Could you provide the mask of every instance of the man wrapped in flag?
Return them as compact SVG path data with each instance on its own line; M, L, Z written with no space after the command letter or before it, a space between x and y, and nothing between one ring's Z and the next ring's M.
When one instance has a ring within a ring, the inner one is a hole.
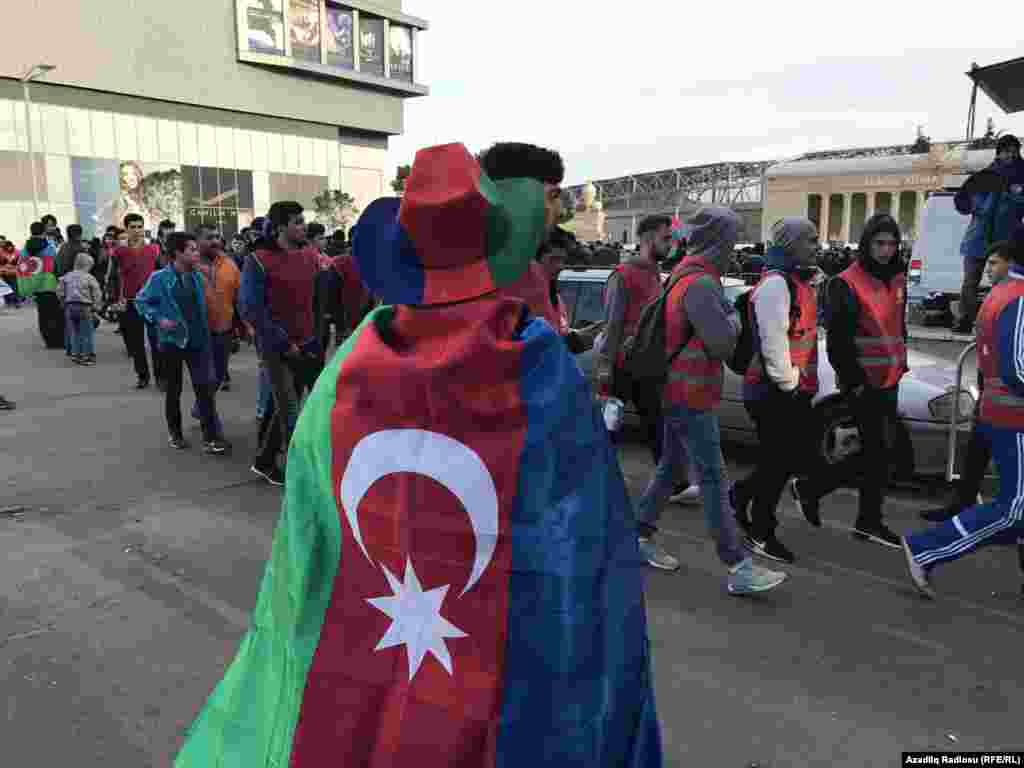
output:
M19 295L26 298L33 297L37 307L39 330L47 348L58 348L64 346L64 314L56 295L57 281L55 270L57 252L51 241L46 238L44 225L39 221L31 224L29 237L17 263L17 282Z
M192 727L175 765L179 768L360 766L365 767L529 766L654 768L661 765L661 744L653 694L636 529L621 470L581 371L553 328L530 315L522 302L495 294L525 271L545 233L544 185L535 179L490 180L461 143L420 150L402 197L376 200L362 215L353 247L363 280L387 304L369 315L326 367L302 412L291 444L284 505L252 622L238 654Z

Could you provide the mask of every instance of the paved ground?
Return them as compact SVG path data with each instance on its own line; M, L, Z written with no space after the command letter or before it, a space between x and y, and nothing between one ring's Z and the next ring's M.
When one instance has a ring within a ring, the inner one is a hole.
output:
M100 365L89 370L70 366L61 352L42 350L31 309L0 316L0 392L19 402L19 410L0 415L0 507L23 504L25 512L0 518L0 683L7 714L0 731L5 765L100 767L167 766L187 725L234 652L252 606L278 512L280 492L254 479L246 467L255 443L255 358L249 350L233 360L237 390L219 397L225 427L237 450L224 460L173 452L166 446L161 401L153 390L137 392L118 337L105 327L99 335ZM920 601L907 584L900 553L853 541L846 529L855 515L855 494L840 491L826 505L827 527L813 531L783 504L783 535L800 557L785 588L758 599L740 600L723 595L723 576L695 508L670 507L664 520L666 545L685 562L679 574L651 573L647 588L657 692L669 766L893 766L903 749L975 749L1018 747L1024 673L1018 659L1024 612L1016 596L1021 580L1012 551L992 550L951 566L935 578L942 597L935 605ZM903 490L888 504L889 519L898 531L914 527L917 508L936 501L925 492ZM646 450L627 443L621 455L633 492L641 490L649 470Z

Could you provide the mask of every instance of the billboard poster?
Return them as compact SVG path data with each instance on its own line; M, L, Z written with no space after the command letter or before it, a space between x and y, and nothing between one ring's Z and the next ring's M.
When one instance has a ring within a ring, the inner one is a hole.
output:
M351 10L327 6L326 10L327 24L327 32L325 38L327 50L327 62L330 66L354 69L353 15Z
M114 225L122 228L124 217L131 212L143 216L146 230L155 232L160 221L167 218L180 223L183 215L182 196L182 174L176 167L146 172L141 162L133 160L122 161L91 158L71 157L72 184L77 216L86 237L102 236L107 226Z
M246 0L246 32L249 50L257 52L283 55L285 51L282 0Z
M360 46L360 70L365 73L384 77L384 19L361 17L359 26Z
M320 23L319 4L318 0L289 0L289 29L292 58L318 63L321 59L320 46Z
M185 229L191 231L201 224L207 224L216 228L228 240L242 228L249 225L253 219L253 182L252 171L198 166L182 166L182 171Z
M412 82L413 78L412 60L413 56L412 41L412 33L411 28L393 25L390 28L390 78Z

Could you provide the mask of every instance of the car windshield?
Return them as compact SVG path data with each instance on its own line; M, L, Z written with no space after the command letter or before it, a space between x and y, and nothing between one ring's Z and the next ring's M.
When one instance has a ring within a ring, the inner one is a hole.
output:
M575 312L573 316L573 325L577 327L584 324L601 321L604 315L603 298L603 292L604 284L595 282L591 283L581 282L578 289Z

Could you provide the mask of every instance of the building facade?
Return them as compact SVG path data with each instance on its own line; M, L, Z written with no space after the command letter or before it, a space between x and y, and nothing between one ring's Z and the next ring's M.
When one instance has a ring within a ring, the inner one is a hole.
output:
M419 38L428 23L402 13L400 1L334 3L330 0L180 0L174 3L82 3L75 0L37 0L19 13L0 53L0 233L17 242L28 234L29 223L50 212L62 228L77 221L91 237L130 212L141 213L151 231L164 218L184 228L212 222L228 237L265 212L274 200L296 199L316 215L313 199L327 190L340 190L354 197L356 211L388 191L387 138L403 131L403 99L426 95L429 90L416 80ZM29 30L29 19L49 18L50 22ZM35 68L26 99L24 76Z
M994 150L968 150L963 142L946 144L932 144L929 153L914 153L911 147L900 146L818 153L771 166L765 172L765 195L762 239L767 239L772 223L786 216L805 216L817 225L822 242L856 243L860 238L866 220L876 212L887 211L897 219L907 240L916 240L922 214L928 195L933 191L959 186L966 176L989 165L994 158Z

